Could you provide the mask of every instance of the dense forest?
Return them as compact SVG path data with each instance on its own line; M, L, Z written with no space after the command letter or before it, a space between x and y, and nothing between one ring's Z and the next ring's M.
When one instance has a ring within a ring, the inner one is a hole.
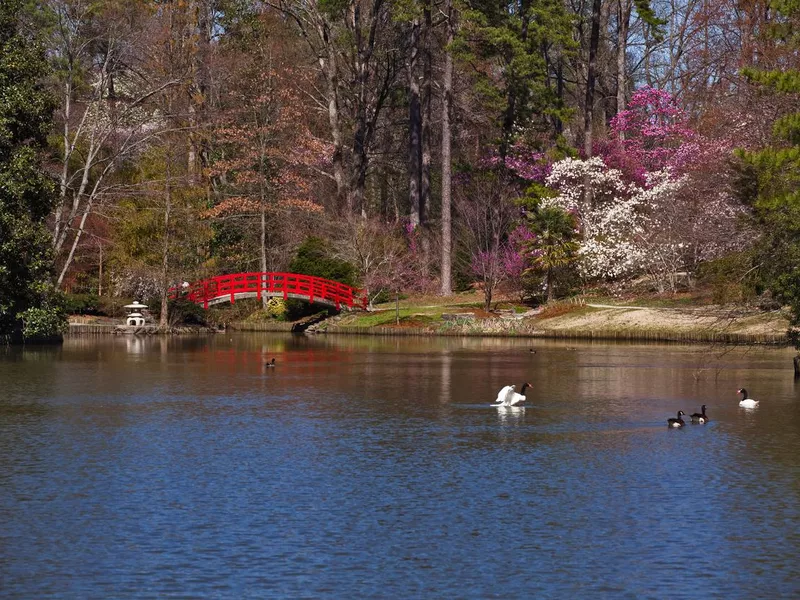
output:
M800 129L797 0L516 0L499 4L478 0L5 0L0 8L0 333L36 337L59 329L65 309L63 292L160 300L162 323L167 323L167 289L182 282L224 273L296 270L346 280L365 289L372 300L395 290L443 294L477 285L489 306L498 289L542 302L592 286L620 289L636 285L668 294L701 279L713 286L720 303L766 298L800 309Z

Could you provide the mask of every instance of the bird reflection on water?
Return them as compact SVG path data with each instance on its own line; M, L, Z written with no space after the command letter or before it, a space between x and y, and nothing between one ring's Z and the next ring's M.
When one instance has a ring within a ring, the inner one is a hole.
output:
M495 406L498 418L498 422L502 425L518 425L524 422L525 407L519 406Z

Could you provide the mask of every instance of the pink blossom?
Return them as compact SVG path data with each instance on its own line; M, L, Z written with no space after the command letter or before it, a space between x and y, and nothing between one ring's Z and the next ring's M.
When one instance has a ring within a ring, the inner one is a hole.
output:
M636 90L627 108L611 120L611 138L597 143L597 150L609 167L619 169L629 180L643 186L646 182L647 173L667 169L681 171L696 160L703 142L700 136L687 125L688 117L672 95L665 91L647 87Z
M545 153L531 149L520 142L511 147L504 160L496 153L486 158L481 161L482 166L489 168L503 165L523 180L533 182L544 183L551 170L552 165Z

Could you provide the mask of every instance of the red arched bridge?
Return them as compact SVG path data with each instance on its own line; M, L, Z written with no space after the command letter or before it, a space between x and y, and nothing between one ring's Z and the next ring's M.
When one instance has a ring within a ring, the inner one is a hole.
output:
M332 306L339 310L343 307L365 309L367 305L367 297L362 291L342 283L318 277L300 274L276 272L252 272L222 275L202 280L170 290L170 297L174 299L181 297L207 308L212 305L226 302L235 303L237 299L271 297L294 298Z

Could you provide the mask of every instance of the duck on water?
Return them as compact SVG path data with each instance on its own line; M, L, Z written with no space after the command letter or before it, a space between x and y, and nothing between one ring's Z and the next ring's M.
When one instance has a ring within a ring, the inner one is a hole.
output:
M677 428L684 427L685 423L682 418L685 414L683 411L678 411L677 418L668 418L668 427L673 428Z
M706 424L709 420L706 414L706 405L702 405L700 413L695 413L691 415L691 422L693 423Z

